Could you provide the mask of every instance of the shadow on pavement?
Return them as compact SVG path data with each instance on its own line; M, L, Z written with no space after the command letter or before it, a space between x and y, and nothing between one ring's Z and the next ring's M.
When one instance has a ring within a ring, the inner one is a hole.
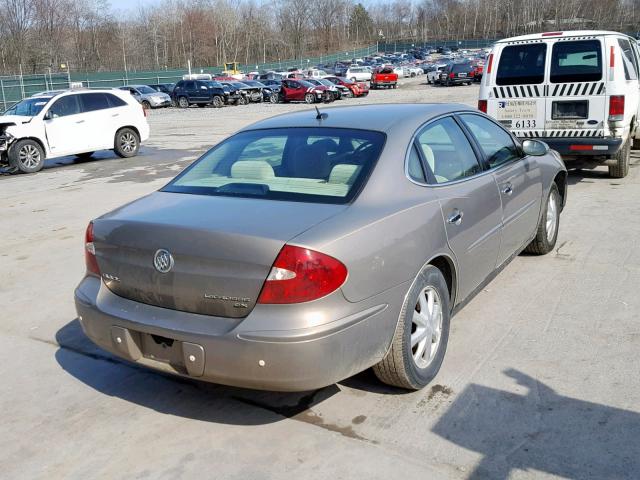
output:
M433 428L434 432L457 445L483 455L481 462L468 478L500 480L507 479L513 470L533 470L570 479L638 479L640 471L640 414L634 412L561 395L539 381L517 370L510 369L503 372L528 390L522 395L473 384L465 388Z
M288 418L308 423L355 438L360 438L349 427L329 424L313 412L312 407L341 391L336 385L310 392L290 393L257 391L207 383L154 371L120 359L96 347L84 334L77 319L60 328L55 337L60 348L55 353L56 361L66 372L97 391L163 413L201 421L240 425L258 425L272 423Z

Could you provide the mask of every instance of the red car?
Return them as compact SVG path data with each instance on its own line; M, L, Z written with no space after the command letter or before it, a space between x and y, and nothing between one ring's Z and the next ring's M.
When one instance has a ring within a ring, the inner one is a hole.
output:
M298 80L286 79L282 81L282 86L280 92L280 99L285 102L294 101L303 101L309 104L319 102L328 102L333 101L333 96L327 87L323 86L317 86L303 80Z
M368 85L364 82L354 82L346 78L331 76L326 77L326 79L337 85L341 85L346 87L350 90L353 97L357 97L366 96L369 94L369 89Z

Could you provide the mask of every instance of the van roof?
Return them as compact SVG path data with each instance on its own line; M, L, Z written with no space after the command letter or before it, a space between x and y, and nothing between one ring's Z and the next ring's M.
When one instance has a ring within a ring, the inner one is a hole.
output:
M496 44L501 44L521 41L534 40L549 39L573 37L582 37L605 36L611 35L628 37L628 35L619 32L599 30L578 30L574 31L554 31L525 35L503 39L496 42Z

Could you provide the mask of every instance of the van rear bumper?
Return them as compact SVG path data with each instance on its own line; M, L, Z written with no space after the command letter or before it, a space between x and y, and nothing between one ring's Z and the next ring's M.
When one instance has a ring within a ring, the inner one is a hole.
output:
M561 138L537 137L534 139L543 141L563 156L610 156L616 154L621 147L623 142L622 138L609 138L595 137L575 138L577 137Z

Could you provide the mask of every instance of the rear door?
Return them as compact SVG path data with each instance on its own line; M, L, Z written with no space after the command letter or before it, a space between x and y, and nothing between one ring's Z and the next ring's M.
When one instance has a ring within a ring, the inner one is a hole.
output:
M609 56L605 55L603 37L558 38L549 43L550 51L548 73L549 83L547 89L545 127L545 136L553 138L560 137L602 137L604 133L607 111L604 66Z
M549 47L547 41L533 41L525 43L518 42L501 44L494 53L497 58L497 64L495 72L488 80L487 113L498 120L503 126L511 131L518 137L545 137L546 94L545 73Z

